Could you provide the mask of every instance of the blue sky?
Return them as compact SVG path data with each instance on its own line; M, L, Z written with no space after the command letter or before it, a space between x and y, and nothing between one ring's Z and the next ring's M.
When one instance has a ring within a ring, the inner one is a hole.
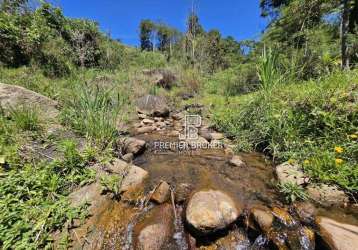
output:
M56 5L62 7L66 16L80 18L88 18L97 21L103 31L110 32L113 38L117 38L127 44L134 45L138 45L138 28L139 24L142 19L151 19L157 21L162 21L180 30L185 31L186 17L191 7L192 0L51 0ZM206 30L215 28L220 30L224 36L230 35L234 37L238 40L249 39L258 39L266 24L265 20L260 17L259 0L196 0L196 8L201 22Z

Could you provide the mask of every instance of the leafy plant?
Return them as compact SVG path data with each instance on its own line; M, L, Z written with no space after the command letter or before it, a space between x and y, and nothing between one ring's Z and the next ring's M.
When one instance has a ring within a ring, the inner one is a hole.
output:
M114 140L117 133L117 123L121 117L122 105L123 101L120 97L119 92L114 99L111 94L112 90L106 90L98 86L94 88L85 85L77 88L77 95L74 100L70 101L65 108L63 114L63 122L70 125L79 132L99 144L105 146L110 144Z
M52 233L57 230L62 230L66 222L71 224L74 219L78 219L83 220L87 214L85 206L74 208L70 206L67 196L71 190L82 183L90 181L93 176L85 166L83 158L78 156L73 147L67 145L65 151L65 156L63 161L57 160L50 163L46 162L42 162L31 164L14 165L11 161L7 168L2 170L0 180L0 218L0 244L2 249L35 249L50 248L53 242Z
M296 201L297 200L307 200L308 197L306 193L305 192L304 188L296 184L291 182L286 182L288 183L280 184L278 185L279 189L280 192L284 195L287 202L292 203Z
M259 57L257 67L257 71L259 79L262 89L267 90L271 89L283 80L280 74L278 60L278 54L270 48L268 49L267 50L265 46L262 52L262 55Z
M122 177L118 175L110 175L106 176L102 176L100 180L100 182L102 186L104 191L112 193L115 199L119 199L121 193Z

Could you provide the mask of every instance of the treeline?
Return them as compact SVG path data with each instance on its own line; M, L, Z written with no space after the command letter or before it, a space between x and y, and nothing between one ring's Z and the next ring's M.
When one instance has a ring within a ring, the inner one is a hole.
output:
M269 22L259 41L251 40L237 42L233 37L223 38L218 30L213 30L206 32L199 21L198 15L194 12L188 14L186 32L181 32L162 23L156 23L150 20L143 20L140 25L140 35L141 49L149 51L157 50L166 54L169 61L174 58L190 66L194 65L198 68L211 73L235 67L250 79L241 79L242 82L252 83L256 63L262 55L264 48L270 48L278 59L280 71L284 75L295 79L302 80L319 77L340 68L346 69L355 67L358 61L358 0L260 0L260 6L263 18L267 18Z
M211 30L206 32L200 23L199 18L195 12L191 12L188 17L186 32L181 32L174 28L162 22L156 22L149 20L143 20L140 24L140 46L142 50L149 51L159 51L163 53L167 56L168 62L172 59L178 60L190 66L194 65L207 72L214 72L221 69L225 69L229 67L242 62L243 58L243 52L241 48L241 44L232 37L223 38L219 30Z
M89 20L66 18L60 9L52 6L51 4L44 2L34 10L29 7L28 0L3 0L0 4L0 64L9 67L17 67L26 65L30 65L41 68L47 76L54 77L63 76L69 73L73 67L92 67L115 68L120 64L123 58L123 46L118 42L113 40L107 35L100 31L97 23Z
M358 27L358 0L261 0L262 17L269 17L271 21L263 37L262 42L276 48L282 54L284 53L295 58L298 64L304 68L302 75L313 76L331 71L336 66L340 64L343 68L348 68L355 67L358 61L358 39L357 35Z

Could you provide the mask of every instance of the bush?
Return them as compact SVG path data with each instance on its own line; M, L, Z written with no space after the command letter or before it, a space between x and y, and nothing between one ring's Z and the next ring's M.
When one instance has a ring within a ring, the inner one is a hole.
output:
M58 38L56 39L52 39L43 44L42 52L38 59L39 63L38 67L42 69L45 76L51 78L68 76L71 71L71 66L72 62L71 55L68 54L68 46L62 38Z
M98 86L92 88L86 85L81 85L76 91L76 95L73 100L66 104L62 114L64 123L71 126L76 130L102 146L106 146L112 142L115 138L117 133L117 125L119 121L122 109L123 100L120 97L119 92L114 99L111 94L112 90L106 90Z
M19 150L24 143L28 143L28 139L24 133L17 128L18 122L15 120L10 120L2 114L0 114L0 156L6 163L0 163L0 169L1 173L0 182L0 245L2 249L48 249L53 243L52 234L56 231L65 230L64 226L67 222L70 226L74 219L84 219L86 215L86 206L75 208L70 207L67 196L74 188L93 180L93 174L89 169L84 167L87 165L86 158L79 153L73 143L67 142L61 147L64 153L64 160L55 160L50 163L46 161L26 163L19 159Z
M117 68L123 63L125 50L123 45L116 41L114 41L108 38L107 38L102 42L100 44L100 48L102 55L99 63L101 68L106 69L112 69L112 70Z
M358 160L357 156L358 148L356 141L358 130L358 116L357 107L358 85L354 83L358 81L358 72L354 71L349 74L337 73L319 82L314 81L284 86L278 85L269 92L261 91L240 98L238 102L218 107L213 113L216 126L233 136L241 143L237 146L243 150L255 149L272 155L275 161L284 161L292 159L303 165L312 178L320 181L337 183L347 190L358 191ZM335 146L343 147L343 152L339 153L335 152Z
M239 66L234 68L230 68L223 71L218 72L208 79L207 84L206 83L208 93L213 94L218 94L226 96L233 96L247 93L256 89L258 85L258 80L255 68L252 64L243 64Z

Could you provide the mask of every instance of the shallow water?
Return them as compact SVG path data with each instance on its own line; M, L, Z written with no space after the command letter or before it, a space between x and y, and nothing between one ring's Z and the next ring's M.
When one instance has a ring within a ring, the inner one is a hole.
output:
M255 153L245 154L240 154L247 166L243 167L232 166L228 163L232 156L225 153L224 149L208 149L183 151L175 150L169 150L162 152L158 152L154 142L161 141L176 141L175 137L169 137L167 132L161 133L157 132L149 135L141 135L136 137L147 141L148 147L145 152L135 160L134 164L141 167L149 172L149 179L145 186L145 193L149 192L161 181L167 181L173 188L182 183L191 184L195 190L211 189L220 190L229 194L244 212L244 216L251 207L280 207L284 209L283 198L275 188L275 178L272 164L263 155ZM273 238L277 247L281 245L281 249L286 249L287 244L293 249L324 249L319 246L315 246L315 241L310 238L310 233L296 219L292 218L292 223L286 226L284 222L275 224L270 232L271 242L258 232L249 229L246 223L247 217L241 216L240 220L227 231L205 238L193 238L188 231L183 218L184 206L176 206L177 218L172 219L173 230L171 238L162 249L174 250L191 249L276 249L272 244ZM113 202L94 222L97 229L103 232L100 242L95 247L87 249L136 249L136 239L143 228L161 220L159 207L151 204L143 210L138 206L125 205L121 202ZM348 209L332 208L318 208L318 214L340 221L358 225L357 209L353 208Z

